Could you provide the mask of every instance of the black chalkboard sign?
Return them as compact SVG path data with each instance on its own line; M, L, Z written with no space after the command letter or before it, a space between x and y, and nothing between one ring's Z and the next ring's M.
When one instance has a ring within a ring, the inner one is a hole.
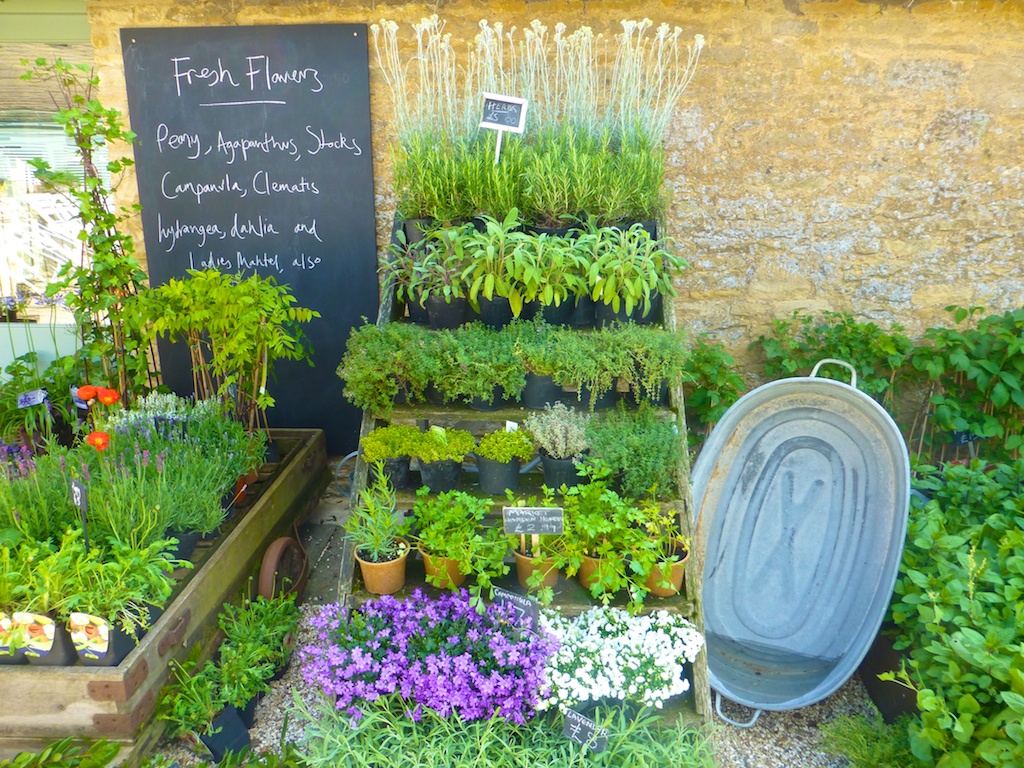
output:
M523 98L488 93L484 93L483 113L479 127L512 132L520 134L524 132L527 107L527 101Z
M367 27L358 23L284 26L123 29L121 33L131 128L136 132L135 155L149 275L154 286L185 275L187 269L212 267L227 273L259 273L289 285L300 305L319 311L322 316L303 327L314 352L314 369L302 362L278 362L268 389L278 403L268 412L271 426L325 428L330 452L345 453L356 447L360 413L342 397L342 381L335 375L350 329L377 314L376 245L369 108ZM160 345L164 381L178 394L192 394L189 358L183 345Z
M971 443L980 441L984 438L976 434L969 431L952 431L952 440L954 445L957 446L967 445Z
M596 753L607 749L607 729L598 726L596 722L571 709L564 712L564 720L563 735L576 743L587 746L590 751Z
M562 507L504 507L502 511L504 530L506 534L528 535L533 534L563 534L564 514Z
M539 628L539 604L536 600L500 587L493 587L493 602L497 604L508 604L512 606L515 612L515 622L527 630L536 632Z

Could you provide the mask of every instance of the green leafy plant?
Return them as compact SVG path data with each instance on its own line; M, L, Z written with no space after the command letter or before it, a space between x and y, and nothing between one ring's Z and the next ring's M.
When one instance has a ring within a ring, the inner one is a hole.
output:
M888 332L874 323L858 321L849 313L824 311L820 320L796 310L790 318L774 320L771 333L761 336L749 346L753 349L759 349L765 358L765 375L770 378L807 375L816 363L823 358L835 358L849 363L857 370L857 387L894 413L900 369L907 363L914 345L902 332L902 327L894 324ZM819 372L819 376L849 381L849 374L844 368L824 367Z
M431 426L429 430L423 433L409 446L409 455L418 459L422 462L431 463L441 461L452 461L461 462L465 455L471 452L475 446L475 441L471 433L464 430Z
M594 258L589 267L588 282L592 299L607 304L616 312L622 307L627 315L632 315L636 307L644 317L650 313L653 297L659 294L667 299L676 295L672 279L688 265L685 259L669 250L670 244L667 240L656 241L641 224L635 224L626 229L615 227L596 228L592 219L584 238L593 238Z
M235 417L252 431L259 427L267 427L265 411L275 403L267 388L275 361L283 359L311 361L301 326L320 316L318 312L295 305L296 299L287 286L278 284L273 277L254 274L247 277L208 270L188 270L188 279L173 278L164 284L141 292L137 301L139 322L149 324L151 337L163 336L186 343L191 351L194 390L198 399L218 397L230 406Z
M214 662L208 661L200 668L194 660L188 660L183 664L171 659L170 666L172 681L163 690L156 710L157 718L169 723L168 736L173 736L194 732L199 735L211 735L213 731L213 721L224 705L222 701L220 671Z
M525 237L520 230L519 210L513 207L501 221L487 214L481 217L484 227L483 232L470 228L464 231L468 233L464 247L467 264L462 276L468 285L467 295L473 307L478 307L480 296L490 301L498 297L508 299L514 316L518 317L523 310L524 296L519 283L514 277L517 271L518 250Z
M268 680L273 676L275 669L262 644L248 644L231 644L222 646L218 663L220 682L219 699L222 705L229 705L243 710L256 695L270 691Z
M83 743L69 737L52 743L37 753L21 752L10 760L2 763L5 768L102 768L113 763L121 749L121 745L104 739Z
M692 442L700 443L733 403L737 401L745 388L745 383L736 368L736 362L721 343L711 341L706 335L699 335L686 355L683 373L683 384L689 436Z
M504 397L518 397L525 384L525 367L521 358L516 354L507 332L490 328L480 322L472 322L454 331L445 331L434 333L431 353L435 355L440 369L434 380L442 385L447 399L454 401L477 399L490 403L494 400L496 388L500 388Z
M344 525L347 536L362 559L375 563L391 561L399 557L406 551L407 545L401 538L406 532L406 525L396 515L397 494L385 472L383 461L377 461L373 467L374 479L370 485L360 491L358 502L352 506Z
M612 469L613 475L625 495L635 498L648 496L662 498L672 497L677 489L675 476L681 458L682 441L674 420L666 420L656 409L643 402L637 410L628 410L620 403L619 407L611 412L604 418L591 420L586 427L587 438L590 444L590 460L599 460Z
M411 425L392 424L376 428L363 437L360 443L360 447L365 462L372 465L385 460L409 455L410 446L420 439L420 429Z
M1017 617L1017 607L1024 585L1024 534L1019 523L1024 502L1020 489L1024 483L1024 460L1010 464L933 467L920 467L916 486L932 496L931 501L913 503L907 539L890 613L900 633L893 645L910 656L905 672L883 678L897 678L916 692L920 716L909 725L910 744L915 757L927 764L953 766L981 764L1010 765L1024 761L1024 742L1021 738L1024 710L1020 648L1024 638Z
M300 613L294 592L269 598L260 595L253 600L244 595L241 604L225 603L218 616L218 625L225 635L223 647L254 647L260 649L261 656L271 663L274 673L282 670L289 660L299 627Z
M421 303L430 299L441 300L447 303L466 297L468 290L465 274L470 264L470 260L465 250L469 239L475 230L470 223L431 231L426 238L428 245L413 266L414 278L419 289Z
M45 189L68 195L78 207L83 249L79 264L69 260L46 290L49 297L62 293L78 324L83 344L80 355L87 379L117 382L117 389L128 400L133 393L142 393L157 386L148 366L153 348L135 318L132 305L147 278L134 254L134 239L124 231L125 222L138 213L138 206L116 210L110 204L117 181L133 164L131 157L110 160L105 168L115 183L109 188L97 166L97 154L102 147L132 143L136 135L123 127L119 110L104 107L93 93L100 81L90 68L53 59L38 58L22 79L38 81L52 88L52 96L59 109L55 118L74 144L82 166L82 174L54 170L45 160L31 160L36 175Z
M1024 440L1024 353L1020 340L1024 329L1024 308L981 318L982 307L965 308L952 306L947 308L958 326L977 317L975 328L951 328L935 327L925 330L925 343L915 348L911 360L914 368L926 375L930 383L926 406L931 429L921 429L916 446L921 452L927 438L942 459L955 432L966 432L983 439L982 450L994 460L1017 459Z
M523 425L533 437L539 449L552 458L559 459L579 459L590 446L586 431L590 416L571 409L563 403L556 403L543 411L532 413L524 420Z
M688 358L683 334L648 325L626 324L601 329L600 334L608 337L611 343L625 350L627 361L619 375L629 388L636 400L649 399L657 402L663 385L674 386L682 381Z
M577 302L578 298L588 292L585 276L589 262L587 249L579 247L576 237L562 237L544 233L524 238L516 252L516 257L511 266L513 277L520 287L525 302L538 302L543 306L559 306L566 301Z
M475 582L470 588L474 606L482 608L482 594L490 597L495 580L508 573L510 567L503 562L508 546L500 527L483 525L484 516L490 511L491 505L489 500L459 491L451 491L431 496L427 488L419 488L412 512L416 527L415 538L420 550L432 556L447 558L455 562L461 574L473 574ZM443 586L441 577L428 576L428 581L435 586Z
M846 760L851 768L913 768L916 764L910 749L907 732L909 718L904 717L892 724L885 723L879 713L875 712L873 716L861 715L841 715L821 725L823 751L829 754Z
M490 432L483 436L474 451L478 456L504 463L517 459L524 462L529 460L533 456L534 447L533 438L526 429L520 429L509 431L503 429Z

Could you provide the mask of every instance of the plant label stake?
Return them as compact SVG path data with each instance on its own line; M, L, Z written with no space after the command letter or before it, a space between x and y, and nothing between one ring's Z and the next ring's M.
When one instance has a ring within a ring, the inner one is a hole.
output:
M80 512L83 532L83 540L85 551L89 551L87 524L88 496L87 488L84 483L76 479L71 479L70 484L71 496L73 504L78 508Z
M515 621L529 631L536 632L539 628L539 605L536 600L499 587L494 587L493 596L493 603L512 605L515 613Z
M598 726L596 722L573 710L565 710L564 717L563 735L574 742L585 746L593 753L601 752L607 748L607 729Z
M87 411L89 408L88 403L84 400L78 397L77 393L78 387L72 385L69 389L72 400L77 409Z
M23 409L39 405L46 401L48 397L47 389L42 388L31 390L18 394L17 399L17 409Z
M497 131L494 165L498 165L504 131L509 131L519 134L524 132L528 101L523 98L484 92L483 115L478 127L491 129Z

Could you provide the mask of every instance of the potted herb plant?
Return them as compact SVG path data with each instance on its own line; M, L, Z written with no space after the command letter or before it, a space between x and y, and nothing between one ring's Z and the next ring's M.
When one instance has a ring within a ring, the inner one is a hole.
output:
M525 420L523 426L532 435L540 453L546 485L555 489L575 486L579 481L577 474L578 463L590 446L586 431L590 416L570 408L563 403L557 403L543 411L530 414Z
M590 448L589 458L600 460L612 469L613 480L624 495L634 498L650 497L671 498L677 489L676 474L683 448L681 438L674 420L666 419L652 406L642 402L638 409L626 409L622 404L603 418L591 420L586 427L586 435Z
M398 518L396 507L397 498L395 489L385 473L383 461L377 461L373 467L375 478L371 484L360 492L358 503L354 504L344 525L347 537L353 544L365 588L372 594L392 594L404 587L406 560L410 546L403 535L407 526Z
M459 587L467 575L474 574L475 582L470 589L477 603L485 590L490 592L494 580L508 573L509 568L504 562L507 546L506 538L498 526L483 526L484 517L491 508L491 501L459 491L451 491L432 496L425 489L420 488L413 509L417 545L424 558L428 583L439 588Z
M467 265L463 273L463 279L468 284L467 295L470 303L479 313L484 325L495 328L501 328L522 312L525 299L520 283L514 279L517 269L519 247L526 237L520 230L519 210L513 206L501 221L487 214L480 218L483 225L483 230L470 229L464 248Z
M515 279L521 286L525 302L535 302L540 306L543 319L552 325L569 325L572 321L573 313L581 297L587 294L586 276L588 263L586 250L578 246L577 239L543 233L524 238L517 252L513 266Z
M418 459L423 483L431 493L440 493L452 490L457 487L461 476L462 464L465 455L473 450L475 444L472 434L465 430L445 428L434 425L412 442L409 451L410 455Z
M273 667L271 681L281 676L288 665L299 627L300 612L295 600L295 593L288 593L269 598L260 595L251 600L245 595L240 604L225 603L218 617L218 625L225 635L224 645L232 646L258 645Z
M476 456L481 492L491 495L504 495L507 490L515 491L518 487L521 464L532 457L534 449L533 439L525 429L507 430L503 429L486 434L481 439L474 452Z
M438 230L430 234L426 241L428 245L423 254L413 267L416 281L420 289L421 299L426 307L432 329L457 328L465 321L468 302L464 274L467 267L467 260L464 250L466 241L474 230L472 225L467 224Z
M591 263L588 279L592 299L597 303L598 321L604 325L616 319L650 323L660 320L662 309L662 298L676 296L672 280L688 263L667 249L665 241L655 241L646 229L637 224L625 229L606 227L599 229L595 260Z
M417 427L410 425L391 424L374 429L361 440L360 447L364 461L375 468L382 463L382 471L396 489L403 488L408 485L410 462L409 448L420 438L420 431Z
M243 724L247 729L252 727L255 721L255 711L259 701L270 689L269 682L274 673L274 665L269 657L263 641L250 641L243 643L222 644L218 663L220 683L219 699L223 705L236 709Z
M249 734L236 708L223 703L220 667L208 660L202 668L189 659L183 665L171 660L171 670L173 681L163 690L157 710L157 717L169 723L169 735L178 737L192 750L201 755L209 755L218 763L230 752L238 752L250 746Z

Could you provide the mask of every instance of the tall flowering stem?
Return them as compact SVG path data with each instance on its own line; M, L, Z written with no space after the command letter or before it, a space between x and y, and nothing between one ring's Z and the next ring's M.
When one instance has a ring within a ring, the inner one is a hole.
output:
M336 604L327 605L310 622L318 632L317 641L299 651L305 683L336 699L336 708L348 711L355 720L361 716L360 706L396 692L409 702L409 715L416 720L424 706L446 717L455 713L464 720L488 719L496 715L520 725L533 715L538 701L547 694L543 686L545 662L557 647L550 637L529 634L513 623L509 606L490 605L483 614L472 607L466 590L432 598L417 590L406 600L385 596L348 613Z

